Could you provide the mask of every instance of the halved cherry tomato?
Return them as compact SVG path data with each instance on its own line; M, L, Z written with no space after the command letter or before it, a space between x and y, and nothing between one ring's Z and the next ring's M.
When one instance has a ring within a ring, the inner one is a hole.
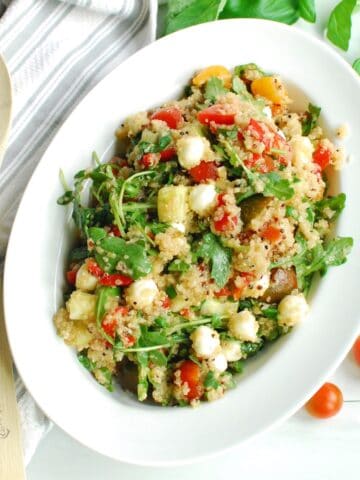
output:
M188 308L185 308L181 309L179 313L180 313L180 315L186 318L189 318L190 317L190 313L191 313L189 309Z
M225 201L224 198L226 194L224 193L222 193L218 195L217 200L217 205L219 206L223 206L225 205Z
M67 280L70 285L75 285L76 281L77 270L71 270L66 272L66 276Z
M271 242L275 242L279 241L281 237L281 230L271 225L269 225L260 233L261 237Z
M149 168L157 165L161 157L160 154L156 153L145 153L141 159L141 163L147 168Z
M313 416L319 418L327 418L331 417L335 415L339 412L342 407L343 403L343 396L341 390L335 385L331 383L325 383L306 404L306 408L309 413Z
M235 113L225 113L221 105L213 105L203 110L198 113L197 117L200 123L205 124L209 124L211 121L217 124L230 125L234 124L235 120Z
M209 162L201 161L201 163L195 167L191 168L189 171L190 174L195 181L200 182L208 180L216 180L218 177L218 170L216 166L215 162Z
M164 107L153 114L151 117L152 120L159 120L163 121L167 124L169 128L174 129L178 128L182 122L183 118L181 112L178 108L174 107Z
M136 339L133 335L129 334L124 334L122 338L124 343L126 347L130 347L134 345L136 343Z
M166 309L170 307L171 305L171 299L167 296L163 299L162 303L162 307Z
M317 148L313 154L313 161L318 165L319 165L321 171L322 171L329 165L331 158L331 151L320 144L319 144Z
M105 273L99 278L99 283L104 286L126 286L130 285L133 281L130 277L120 274L111 274Z
M232 292L229 288L225 287L224 287L219 290L220 291L214 292L215 297L220 297L227 296L225 297L231 296Z
M101 277L104 275L104 272L94 260L90 259L88 259L86 263L87 267L87 270L93 275L100 278Z
M174 148L169 148L160 152L160 160L162 161L166 161L175 156L176 154L176 149Z
M356 362L360 365L360 337L358 337L353 347L353 354Z
M202 387L200 382L200 378L201 374L200 368L197 364L190 360L186 360L179 366L180 374L180 378L182 383L187 384L189 390L186 396L188 400L192 400L200 398L202 394Z
M223 216L218 220L214 221L214 226L215 230L219 232L223 232L231 230L238 224L238 219L236 216L232 216L225 212Z

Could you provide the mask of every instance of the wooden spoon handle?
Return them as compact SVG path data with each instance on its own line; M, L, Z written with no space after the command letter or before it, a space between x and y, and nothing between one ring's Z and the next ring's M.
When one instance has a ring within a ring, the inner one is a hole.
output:
M20 431L19 418L16 399L11 356L7 339L3 312L2 297L2 281L0 277L0 478L6 480L25 480L25 476L23 456Z

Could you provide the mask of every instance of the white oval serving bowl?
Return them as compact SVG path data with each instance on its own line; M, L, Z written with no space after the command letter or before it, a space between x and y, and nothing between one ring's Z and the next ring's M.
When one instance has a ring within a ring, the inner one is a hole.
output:
M320 385L341 361L355 337L359 327L358 300L360 211L357 194L360 164L357 158L343 169L339 188L347 194L347 206L337 226L338 235L354 236L355 246L349 260L344 266L330 270L314 293L309 320L269 348L252 363L236 388L214 403L204 403L198 408L164 408L141 404L120 390L111 394L97 384L78 362L74 353L56 334L51 318L62 301L66 255L71 241L70 210L56 205L56 199L62 192L57 175L61 167L69 180L79 169L88 167L93 149L102 156L113 142L113 133L122 120L130 114L153 107L178 96L195 71L210 64L222 64L228 67L253 61L268 71L276 72L302 89L311 101L323 107L323 116L330 132L346 121L352 133L345 143L347 151L355 156L360 149L360 119L357 106L360 102L360 82L351 68L329 47L295 28L259 20L229 20L194 27L161 39L128 59L94 88L74 111L59 131L33 175L22 200L13 228L7 254L5 273L5 313L11 348L18 369L27 387L39 405L52 420L74 438L98 452L125 462L147 465L171 465L195 461L232 447L271 427L295 412Z

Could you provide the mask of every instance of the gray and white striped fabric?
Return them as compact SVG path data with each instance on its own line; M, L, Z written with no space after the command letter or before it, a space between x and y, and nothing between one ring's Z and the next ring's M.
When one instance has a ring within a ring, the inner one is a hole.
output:
M0 276L11 226L23 191L35 167L58 128L74 107L95 84L128 56L155 38L157 0L0 0L0 54L5 58L12 78L14 95L13 122L7 151L0 172ZM29 461L40 439L49 427L49 422L37 408L18 378L16 384L22 424L25 460Z

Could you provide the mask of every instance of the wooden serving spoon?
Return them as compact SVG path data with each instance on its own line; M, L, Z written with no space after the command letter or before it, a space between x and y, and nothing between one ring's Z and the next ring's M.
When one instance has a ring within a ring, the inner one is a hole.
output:
M25 475L23 455L21 440L19 418L16 399L12 365L12 359L7 339L3 310L2 300L3 296L2 291L2 280L0 277L0 478L6 480L25 480ZM12 94L10 77L4 61L0 55L0 166L4 154L11 121L11 114Z

